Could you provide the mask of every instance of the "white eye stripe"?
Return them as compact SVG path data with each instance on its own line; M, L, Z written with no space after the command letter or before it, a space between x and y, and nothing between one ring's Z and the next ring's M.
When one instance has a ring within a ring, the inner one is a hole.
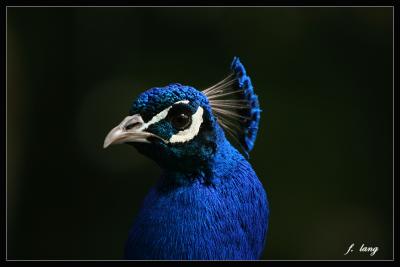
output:
M203 108L199 106L197 110L192 116L192 122L189 128L178 132L178 133L172 136L169 140L170 143L181 143L189 141L195 137L198 133L200 129L200 127L203 121Z
M201 125L203 121L203 112L204 112L203 108L199 106L196 112L192 116L192 122L189 128L178 132L169 139L169 143L181 143L189 141L195 137L198 133ZM151 125L155 124L160 121L166 118L170 109L175 105L180 103L187 104L191 103L187 100L183 100L176 102L172 105L157 114L149 121L141 126L139 130L145 130Z
M189 100L180 100L182 101L178 101L174 103L174 105L177 104L181 103L185 104L189 104L190 103Z
M154 116L153 117L151 120L146 123L145 122L139 130L146 130L149 126L154 124L166 118L170 109L171 109L173 105L177 104L181 103L185 104L189 104L190 102L187 100L182 100L176 102L172 105L162 111Z

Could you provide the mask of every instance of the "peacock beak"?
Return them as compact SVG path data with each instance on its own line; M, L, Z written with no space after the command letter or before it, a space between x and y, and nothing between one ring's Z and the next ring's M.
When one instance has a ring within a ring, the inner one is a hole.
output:
M159 138L157 135L144 131L147 127L142 118L139 114L136 114L131 116L127 116L121 123L110 131L106 137L104 143L103 148L106 148L111 145L116 144L120 144L130 142L134 142L151 143L148 139L150 137L154 137Z

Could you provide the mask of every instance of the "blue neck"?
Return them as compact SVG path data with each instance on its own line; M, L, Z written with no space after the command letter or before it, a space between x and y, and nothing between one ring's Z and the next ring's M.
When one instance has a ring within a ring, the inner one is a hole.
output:
M192 172L191 173L178 171L174 170L163 170L163 173L161 181L161 186L172 186L170 185L179 186L188 185L200 182L200 183L211 184L218 183L221 177L223 177L226 170L234 165L238 160L244 160L243 156L232 146L226 138L224 133L221 127L217 124L215 125L216 133L216 140L217 148L213 158L204 166L200 167Z

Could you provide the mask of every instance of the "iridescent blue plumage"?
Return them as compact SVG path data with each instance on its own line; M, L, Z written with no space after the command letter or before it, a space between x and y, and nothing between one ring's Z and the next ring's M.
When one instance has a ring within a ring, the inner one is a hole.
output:
M257 133L260 114L258 99L254 93L250 79L239 59L235 58L231 66L233 73L224 80L212 87L203 91L176 83L160 88L153 88L141 94L133 103L128 117L107 136L104 147L114 143L129 143L153 160L162 168L163 173L158 182L147 195L129 233L125 248L125 259L206 259L211 260L242 259L259 259L263 250L268 226L269 211L267 197L263 186L249 163L227 139L224 131L234 124L229 118L238 123L236 135L246 155L253 148ZM220 100L220 96L236 94L236 99L228 99Z
M247 121L244 131L244 137L245 151L248 153L253 149L255 140L257 136L258 129L258 125L260 120L260 111L258 97L254 92L250 77L248 76L244 67L240 61L238 57L235 57L232 63L231 67L234 71L235 74L238 79L238 87L244 91L244 97L250 104L249 115L251 119Z

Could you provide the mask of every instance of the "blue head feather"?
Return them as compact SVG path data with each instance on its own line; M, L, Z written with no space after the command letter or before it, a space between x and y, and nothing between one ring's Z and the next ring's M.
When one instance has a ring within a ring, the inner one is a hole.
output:
M144 121L148 121L159 112L179 101L187 100L190 102L185 106L193 113L200 107L204 109L203 122L198 135L188 142L172 144L167 144L156 139L151 145L140 143L132 143L141 153L147 155L164 169L171 172L179 172L188 176L194 174L210 172L210 162L215 154L216 146L216 121L206 96L195 88L177 83L173 83L163 87L158 87L152 88L142 93L133 103L128 114L140 114ZM163 120L151 126L146 130L167 140L173 135L177 133L177 130L173 128L168 120ZM178 177L178 180L185 181L185 177Z
M190 100L190 105L197 106L201 105L203 108L210 109L207 97L199 91L194 88L190 86L186 86L179 83L172 83L164 87L155 87L148 90L139 95L139 97L133 102L129 111L129 115L140 113L145 121L147 121L161 110L169 106L178 101L185 100Z

